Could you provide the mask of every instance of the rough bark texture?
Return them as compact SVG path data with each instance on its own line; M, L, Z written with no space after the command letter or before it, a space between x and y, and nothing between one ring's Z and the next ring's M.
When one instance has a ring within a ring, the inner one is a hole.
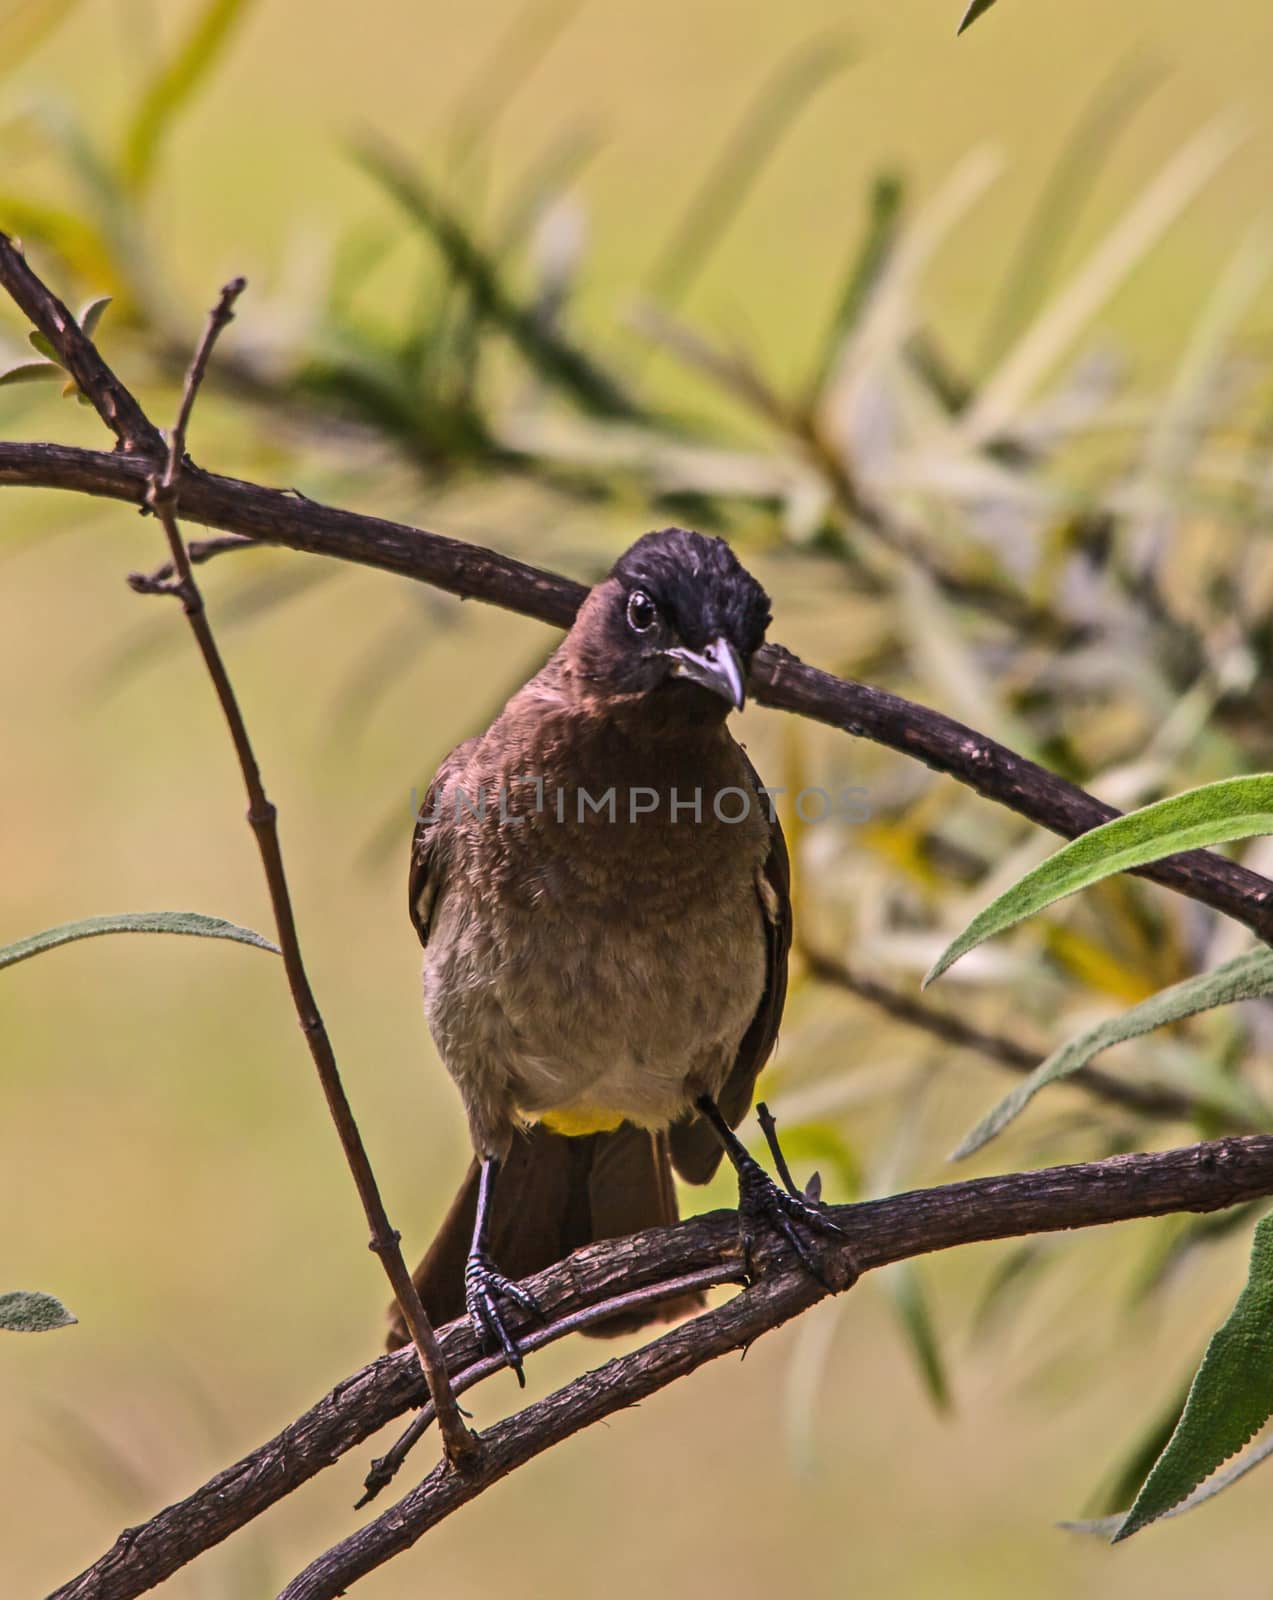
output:
M1186 1148L965 1181L833 1210L847 1242L826 1260L834 1281L847 1287L855 1273L967 1243L1089 1226L1180 1211L1212 1211L1273 1192L1273 1134L1215 1141ZM333 1595L511 1471L560 1440L790 1319L822 1296L819 1288L786 1253L770 1260L762 1283L644 1347L583 1375L560 1391L483 1432L483 1460L474 1474L439 1467L403 1500L327 1553L286 1590L289 1600ZM247 1523L423 1398L423 1380L409 1349L381 1358L350 1377L267 1443L140 1527L125 1530L111 1550L49 1600L132 1600ZM591 1246L529 1282L553 1322L564 1312L715 1266L737 1272L736 1219L732 1213L713 1213L667 1228ZM457 1376L480 1358L470 1328L459 1321L439 1331L448 1366Z

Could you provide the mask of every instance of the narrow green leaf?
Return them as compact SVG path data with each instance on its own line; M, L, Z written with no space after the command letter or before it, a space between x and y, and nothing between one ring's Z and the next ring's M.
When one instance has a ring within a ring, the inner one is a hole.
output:
M46 1293L34 1291L15 1291L0 1295L0 1330L23 1332L45 1332L76 1323L78 1319L55 1297Z
M519 300L505 282L501 264L477 240L461 216L393 151L379 142L364 141L356 146L357 160L432 240L452 276L468 290L475 313L504 332L530 367L545 382L568 394L585 412L613 419L638 420L645 417L641 407L584 351L542 320L534 308Z
M819 354L806 388L807 403L812 407L831 374L839 350L848 331L855 326L896 246L901 227L905 189L903 179L893 171L876 174L870 190L865 234L855 251L826 331L819 345Z
M41 331L33 330L28 333L28 341L37 352L51 362L60 367L61 363L57 351L49 339Z
M144 188L152 175L163 137L174 118L181 112L225 48L234 27L253 0L209 0L197 14L189 31L172 58L161 67L143 92L125 138L121 167L126 186L136 192Z
M1221 1471L1216 1473L1183 1501L1162 1514L1163 1519L1176 1517L1194 1509L1230 1487L1273 1454L1273 1432L1271 1432ZM1061 1522L1058 1526L1066 1531L1108 1538L1117 1533L1124 1520L1125 1512L1090 1520Z
M765 167L796 120L808 110L818 92L855 61L858 51L841 33L831 32L810 38L780 60L692 194L685 211L661 251L649 279L649 297L668 308L682 301Z
M1255 1228L1247 1283L1225 1323L1213 1334L1193 1383L1181 1419L1115 1535L1113 1543L1125 1539L1185 1500L1223 1463L1245 1447L1273 1415L1273 1217L1267 1215Z
M1119 872L1132 870L1179 852L1273 832L1273 774L1259 774L1227 779L1183 792L1117 818L1076 838L1028 873L985 908L945 950L924 979L924 988L975 946L1063 898Z
M913 1262L901 1262L887 1273L886 1280L900 1324L932 1404L940 1414L952 1410L952 1398L935 1322L922 1279Z
M1022 1302L1028 1290L1046 1269L1058 1259L1051 1241L1045 1238L1032 1238L1023 1241L1014 1247L999 1261L986 1282L972 1318L971 1338L975 1341L983 1341L996 1331L1008 1311Z
M974 1153L1002 1131L1045 1085L1073 1074L1106 1048L1207 1010L1273 993L1273 949L1261 946L1236 957L1212 971L1200 974L1171 986L1117 1016L1090 1027L1052 1053L997 1104L959 1144L950 1159L959 1161Z
M0 386L12 386L35 381L42 381L63 376L63 369L54 363L46 361L21 362L0 373Z
M0 948L0 969L71 942L112 933L162 933L231 940L278 953L278 947L260 934L219 918L192 912L154 912L96 916L58 926Z
M1086 106L1042 186L1002 284L992 298L989 325L976 366L979 371L992 371L1044 298L1066 246L1073 243L1081 210L1117 146L1118 139L1151 90L1161 82L1166 73L1155 63L1141 58L1121 61L1101 83Z
M959 22L956 32L958 37L965 31L994 4L996 0L971 0Z
M105 295L94 299L85 306L79 317L79 324L82 330L88 337L92 337L104 311L111 302L113 296Z

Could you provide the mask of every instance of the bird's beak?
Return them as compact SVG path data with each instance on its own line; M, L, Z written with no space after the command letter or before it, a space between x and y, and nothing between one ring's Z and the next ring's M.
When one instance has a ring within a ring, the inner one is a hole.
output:
M738 652L726 638L719 637L707 644L700 653L684 647L676 647L667 651L673 676L689 680L721 696L734 708L742 710L745 700L744 669Z

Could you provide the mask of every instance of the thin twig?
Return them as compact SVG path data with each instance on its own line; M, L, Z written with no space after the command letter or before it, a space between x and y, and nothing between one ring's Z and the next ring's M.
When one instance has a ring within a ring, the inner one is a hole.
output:
M186 431L207 363L218 335L233 318L235 304L247 283L239 277L224 286L191 363L162 473L153 475L146 502L166 531L174 575L165 591L180 597L212 682L236 751L249 800L248 818L260 850L291 994L368 1221L371 1248L379 1257L401 1308L436 1410L449 1463L468 1469L479 1457L478 1441L464 1423L449 1382L445 1361L401 1252L398 1233L390 1225L363 1141L342 1083L334 1052L304 965L278 837L276 808L266 795L258 763L223 658L220 654L177 520L184 468Z
M979 1028L948 1011L941 1010L851 969L844 963L802 943L799 951L809 973L816 979L842 989L870 1003L888 1015L949 1044L975 1052L1019 1074L1031 1074L1043 1058L1010 1037ZM1143 1086L1127 1082L1090 1066L1070 1075L1068 1081L1111 1103L1144 1116L1167 1119L1192 1120L1205 1108L1199 1100L1164 1085Z
M922 1255L976 1242L1098 1225L1177 1212L1213 1212L1273 1192L1273 1134L1216 1140L1181 1149L956 1182L831 1210L853 1262L863 1272ZM417 1365L406 1350L383 1356L335 1386L320 1402L263 1445L137 1527L126 1529L107 1553L48 1600L134 1600L285 1497L424 1398ZM588 1246L526 1282L551 1320L635 1288L666 1287L689 1274L739 1265L737 1219L733 1212L715 1212L674 1225ZM552 1396L553 1406L588 1405L598 1383L607 1391L611 1412L634 1403L640 1366L623 1369L616 1384L614 1362ZM791 1314L788 1300L820 1293L794 1258L784 1253L766 1267L766 1281L779 1300L767 1300L766 1327ZM498 1437L495 1457L484 1455L477 1492L534 1453L529 1431L508 1435L485 1430L484 1445ZM439 1331L451 1370L463 1371L482 1357L467 1318ZM676 1330L693 1344L702 1316ZM457 1506L443 1498L429 1503L440 1517ZM384 1518L368 1526L382 1539ZM499 1426L513 1428L527 1411ZM409 1543L423 1530L413 1521ZM755 1288L731 1304L753 1299ZM428 1495L442 1492L431 1478Z

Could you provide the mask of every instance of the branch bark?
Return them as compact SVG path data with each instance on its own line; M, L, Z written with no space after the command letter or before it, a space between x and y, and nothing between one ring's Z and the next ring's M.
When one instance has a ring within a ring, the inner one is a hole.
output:
M1032 1074L1044 1058L1038 1051L1027 1048L1013 1038L977 1027L958 1015L901 992L876 979L852 970L843 962L799 940L797 949L811 977L860 998L889 1016L957 1048L968 1049L1020 1075ZM1198 1100L1166 1085L1130 1083L1087 1065L1071 1075L1069 1081L1101 1099L1144 1117L1189 1120L1201 1109ZM1236 1125L1243 1131L1252 1127L1249 1122Z
M258 760L190 562L177 517L185 476L185 442L193 407L217 337L230 321L247 281L239 277L224 286L189 367L176 420L161 468L154 467L147 490L147 506L163 526L172 557L173 577L166 591L179 599L207 671L231 737L248 799L247 819L255 837L267 885L291 997L369 1226L370 1247L380 1260L403 1315L438 1418L447 1458L457 1468L476 1461L481 1447L461 1417L441 1351L401 1251L399 1234L390 1223L367 1151L342 1082L333 1047L305 968L278 832L276 808L267 796Z
M1180 1211L1208 1212L1273 1193L1273 1134L1219 1140L1180 1149L962 1181L832 1210L845 1235L838 1277L974 1242L1093 1226ZM285 1591L289 1600L333 1595L544 1449L806 1309L822 1292L785 1250L767 1259L761 1283L641 1349L616 1359L482 1433L485 1457L477 1475L461 1475L441 1466L391 1509L321 1557ZM424 1398L422 1380L409 1349L381 1357L341 1383L271 1440L141 1526L125 1530L110 1550L48 1600L133 1600L247 1523ZM721 1211L662 1229L587 1247L527 1282L556 1327L563 1315L608 1301L618 1294L716 1270L723 1280L738 1274L736 1216ZM456 1321L438 1333L448 1365L459 1381L481 1357L467 1323Z
M586 590L580 583L490 550L418 528L333 507L282 491L190 468L183 486L183 509L187 518L246 537L249 543L220 546L224 550L270 544L357 563L421 581L463 598L475 598L564 629L569 626ZM1117 810L989 737L937 711L886 691L809 667L778 643L763 648L753 665L752 690L757 702L810 718L908 755L1064 838L1072 838L1118 815ZM0 442L0 484L61 488L143 506L150 466L129 457L55 445ZM1138 873L1234 918L1263 939L1273 939L1273 881L1207 850L1179 853Z
M586 592L579 583L458 541L209 473L179 459L192 388L188 390L172 452L60 301L45 288L10 240L0 234L0 282L40 328L121 444L113 454L42 445L0 444L0 483L68 488L156 510L169 532L174 569L137 584L150 589L169 583L198 612L188 553L175 523L177 491L183 515L243 537L382 568L565 627ZM1175 1151L954 1184L835 1211L846 1243L823 1251L822 1270L829 1285L846 1289L861 1270L966 1242L1084 1226L1181 1210L1207 1211L1273 1192L1273 1136L1258 1134ZM759 1283L727 1303L582 1377L489 1430L480 1461L463 1474L444 1461L402 1501L312 1563L285 1591L286 1600L324 1600L339 1593L509 1472L568 1436L781 1324L820 1298L823 1289L779 1247L763 1257ZM113 1549L50 1600L125 1600L146 1591L424 1396L413 1354L401 1351L356 1374L280 1435L177 1505L121 1535ZM812 718L905 753L1067 838L1116 816L1112 808L970 728L900 697L808 667L779 645L770 645L754 662L753 689L760 702ZM734 1217L718 1215L584 1250L530 1282L556 1324L536 1338L558 1337L577 1326L586 1308L674 1281L725 1282L740 1271ZM1273 938L1273 883L1220 857L1195 850L1144 869L1144 874L1244 923L1263 938ZM462 1387L491 1371L464 1323L443 1330L440 1356ZM318 1062L326 1037L302 987L297 1008ZM249 782L254 809L273 811ZM275 898L281 929L291 910Z

